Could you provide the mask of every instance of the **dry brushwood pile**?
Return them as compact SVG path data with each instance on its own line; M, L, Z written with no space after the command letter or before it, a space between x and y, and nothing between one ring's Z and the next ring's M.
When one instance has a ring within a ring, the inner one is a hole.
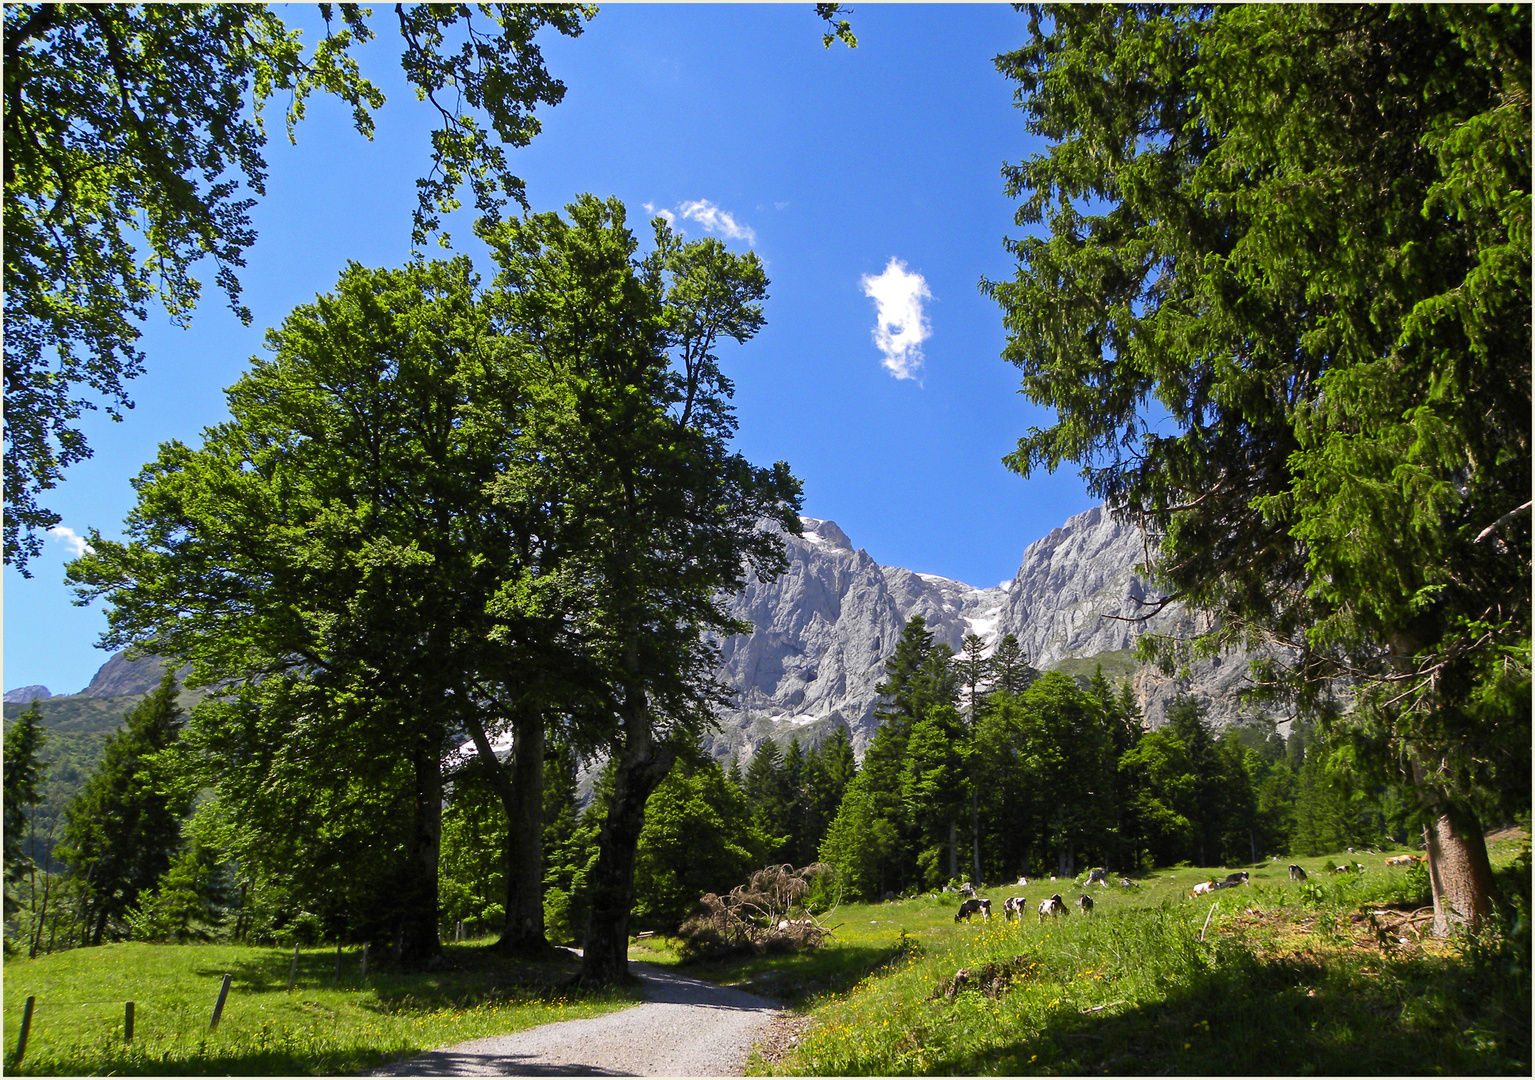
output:
M935 988L927 1000L943 999L952 1002L959 993L968 988L976 988L988 999L995 1000L1003 994L1015 980L1026 977L1038 967L1021 954L1005 962L989 962L977 968L961 968L951 977Z
M753 873L746 884L734 887L726 896L706 893L678 931L689 953L707 957L739 952L797 951L821 945L831 934L831 930L804 908L814 878L829 872L827 865L816 863L797 869L788 864L768 867Z

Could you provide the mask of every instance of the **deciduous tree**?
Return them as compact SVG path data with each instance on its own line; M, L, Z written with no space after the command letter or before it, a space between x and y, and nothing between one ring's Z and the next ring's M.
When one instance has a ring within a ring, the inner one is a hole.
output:
M429 964L438 953L437 881L443 795L442 758L457 730L477 731L509 713L494 693L510 683L518 642L491 603L505 584L527 575L533 542L530 522L493 511L486 488L514 454L522 395L516 354L499 346L466 258L390 271L348 267L333 293L296 309L268 339L275 356L258 362L229 392L231 421L207 430L199 450L169 442L135 482L140 498L127 523L128 543L108 542L92 531L92 550L68 568L83 598L109 597L108 639L193 663L196 678L229 686L194 715L192 746L205 779L238 801L229 809L284 834L293 826L252 773L283 774L301 789L328 790L336 802L380 805L404 794L407 856L392 889L405 962Z
M275 8L254 4L8 4L4 21L5 562L23 571L58 516L36 502L69 465L91 454L76 420L101 400L115 419L132 406L125 384L144 370L138 328L153 301L184 325L201 297L193 265L211 256L215 277L238 317L249 322L237 274L256 236L248 213L266 189L264 106L276 95L286 100L285 128L291 142L312 92L331 93L351 106L356 130L368 139L385 96L362 73L351 47L374 37L372 10L354 4L320 5L327 31L309 51ZM575 37L596 8L571 4L421 5L395 5L405 77L442 122L431 136L431 167L419 182L412 241L422 246L468 184L480 215L494 220L509 197L523 203L524 184L508 170L503 146L525 146L540 129L535 108L560 102L565 86L548 75L534 37L544 26Z
M544 523L564 547L561 576L582 603L568 612L610 704L604 747L614 763L612 789L590 884L591 905L581 978L606 984L626 973L627 924L634 897L634 861L647 798L711 719L710 704L723 695L713 678L718 652L711 636L744 631L722 606L750 572L768 581L784 568L784 543L760 523L769 519L798 534L799 486L783 463L760 469L728 449L736 424L730 400L734 387L720 369L716 348L726 338L745 343L760 329L767 279L755 255L736 256L714 239L684 243L658 218L651 250L641 257L621 203L584 196L560 214L532 214L482 232L502 272L497 279L506 329L542 375L538 428L526 437L536 456L510 470L497 482L497 498L513 506L544 498Z

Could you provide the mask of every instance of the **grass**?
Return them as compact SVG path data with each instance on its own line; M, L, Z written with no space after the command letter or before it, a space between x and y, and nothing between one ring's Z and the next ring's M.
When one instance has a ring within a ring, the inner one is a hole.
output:
M1289 1075L1530 1074L1529 930L1527 922L1505 939L1435 941L1424 934L1421 887L1404 869L1383 867L1383 857L1358 855L1365 873L1331 876L1326 868L1349 860L1341 856L1297 860L1311 876L1303 885L1289 881L1287 862L1251 865L1249 885L1191 899L1189 888L1226 870L1180 867L1144 877L1138 889L1093 888L1095 911L1041 924L1035 914L1019 921L954 925L955 900L926 897L840 909L836 942L818 954L755 958L697 966L694 972L787 1000L804 1019L798 1046L771 1061L756 1056L748 1072L759 1075L876 1075L1193 1074ZM1508 838L1488 844L1511 892L1528 893L1527 839ZM1022 894L1034 903L1057 890L1071 900L1081 891L1065 881L988 889L997 910L1004 896Z
M833 942L820 950L690 965L689 973L784 1000L798 1014L799 1042L786 1052L754 1057L747 1071L759 1075L1267 1074L1272 1075L1530 1074L1530 952L1527 920L1503 938L1435 940L1422 934L1422 885L1404 869L1383 867L1381 856L1354 856L1368 867L1363 874L1330 875L1325 868L1350 860L1337 856L1298 860L1312 880L1293 884L1285 862L1252 865L1248 885L1191 899L1191 885L1230 870L1178 867L1143 876L1137 888L1093 888L1094 915L1008 923L999 914L1002 898L1079 894L1069 881L987 889L998 913L988 923L954 924L955 899L924 896L882 904L843 906L829 916ZM348 950L338 982L333 948L303 951L295 991L286 990L292 951L230 946L162 946L127 943L5 963L5 1045L8 1074L299 1075L359 1073L437 1046L623 1008L639 997L633 988L576 997L558 990L577 961L509 964L479 945L448 946L445 969L433 975L359 974L357 950ZM1488 841L1505 890L1529 897L1528 837L1525 832ZM650 937L631 946L631 960L679 964L675 942ZM39 998L26 1055L19 1069L12 1061L24 999ZM224 972L234 978L219 1029L208 1031L214 1001ZM135 1042L123 1043L123 1001L136 1002Z
M124 943L5 962L4 983L5 1072L10 1075L330 1075L368 1071L402 1057L464 1040L516 1031L552 1021L590 1017L634 1003L638 991L626 988L602 994L565 992L558 986L577 970L574 958L532 964L502 960L480 945L448 945L443 970L429 975L372 973L361 979L359 951L347 950L338 982L335 949L302 950L295 990L287 991L292 950L216 945L177 946ZM25 1056L19 1068L13 1061L25 999L31 994L37 999ZM212 1012L225 972L234 976L217 1031L209 1031ZM135 1001L134 1041L124 1043L125 1001Z

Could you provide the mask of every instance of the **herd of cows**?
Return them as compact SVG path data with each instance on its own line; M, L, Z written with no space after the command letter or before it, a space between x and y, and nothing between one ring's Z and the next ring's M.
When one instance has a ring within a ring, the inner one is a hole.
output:
M992 902L989 898L975 897L973 886L966 883L960 887L960 891L967 894L954 918L955 923L964 921L968 923L971 917L978 914L986 920L990 919ZM1039 922L1066 914L1066 903L1058 892L1038 903ZM1015 919L1021 920L1027 908L1027 900L1021 896L1007 897L1003 904L1004 919L1008 921ZM1106 868L1096 868L1090 872L1087 884L1108 885ZM1075 902L1083 914L1090 914L1094 905L1092 897L1083 892ZM1129 888L1133 883L1122 879L1121 884ZM1027 878L1020 878L1018 884L1028 885Z
M975 896L973 886L967 883L958 888L965 897L954 917L954 923L969 922L972 916L980 915L986 920L990 919L992 903L990 899ZM1229 873L1224 880L1213 879L1193 885L1190 895L1196 897L1247 883L1250 879L1247 870ZM1066 903L1058 892L1038 903L1039 922L1066 914ZM1027 908L1027 900L1021 896L1010 896L1003 902L1004 920L1021 919ZM1084 886L1096 885L1109 887L1108 869L1100 867L1091 869ZM1423 855L1403 854L1385 858L1386 866L1408 865L1426 859ZM1309 876L1299 864L1289 864L1288 871L1291 881L1305 882ZM1092 897L1082 892L1075 902L1084 915L1091 913L1094 905ZM1332 873L1362 872L1364 868L1360 862L1334 867ZM1135 887L1135 882L1121 878L1119 884L1126 888ZM1021 877L1017 884L1027 886L1028 880Z

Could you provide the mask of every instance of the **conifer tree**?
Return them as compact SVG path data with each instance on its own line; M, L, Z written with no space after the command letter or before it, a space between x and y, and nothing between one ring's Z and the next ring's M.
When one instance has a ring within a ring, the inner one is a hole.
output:
M67 804L64 838L58 852L76 876L88 883L87 910L82 916L88 944L101 944L108 931L163 877L181 844L182 821L190 809L192 792L173 782L155 756L174 745L182 726L182 711L176 703L177 687L174 673L168 670L159 685L125 716L125 728L108 739L100 765L81 791Z
M35 698L26 710L19 715L4 738L3 779L4 909L6 926L10 927L15 900L13 890L34 866L32 858L22 850L30 823L27 811L39 801L42 781L46 771L39 754L47 739L38 702Z
M964 636L961 643L961 650L955 660L960 682L965 691L964 710L967 721L973 725L977 716L981 700L981 686L989 680L992 673L992 665L989 659L983 656L985 643L979 635L971 633Z
M1007 463L1022 474L1077 463L1093 493L1150 530L1152 572L1171 598L1217 615L1197 651L1271 644L1293 662L1259 667L1259 678L1351 742L1359 767L1416 790L1434 884L1436 934L1490 913L1492 883L1480 815L1529 806L1531 691L1530 9L1526 6L1030 5L1028 44L998 59L1043 150L1003 171L1022 226L1044 226L1006 244L1019 261L1015 277L982 286L1000 304L1025 391L1057 420L1026 433ZM1332 682L1349 678L1355 702L1348 714L1328 707ZM1148 408L1166 419L1148 428Z
M773 839L767 854L772 861L785 861L788 857L789 832L788 823L788 801L786 797L783 756L772 739L764 739L757 747L748 765L742 786L748 814L754 826Z
M1029 666L1028 659L1015 634L1010 632L1003 637L991 658L992 670L995 676L993 690L1017 695L1022 692L1039 674L1037 670Z

